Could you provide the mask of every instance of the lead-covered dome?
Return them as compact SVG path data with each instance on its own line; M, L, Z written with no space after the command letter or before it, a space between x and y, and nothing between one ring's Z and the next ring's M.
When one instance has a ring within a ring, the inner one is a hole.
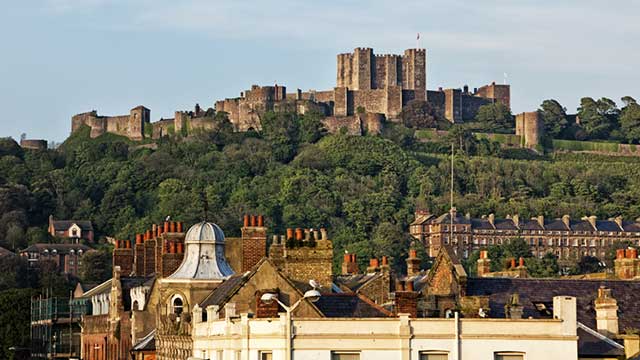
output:
M187 232L185 236L185 254L182 263L176 271L166 279L177 280L221 281L231 276L234 272L226 261L224 250L224 234L222 230L218 225L208 222L202 222L192 226Z
M187 232L185 236L185 244L207 242L224 244L224 234L221 228L216 224L208 222L202 222L192 226Z

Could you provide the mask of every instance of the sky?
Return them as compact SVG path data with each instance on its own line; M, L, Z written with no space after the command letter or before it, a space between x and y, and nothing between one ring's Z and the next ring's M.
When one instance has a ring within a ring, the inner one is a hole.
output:
M556 99L573 113L582 97L608 97L620 104L620 98L626 94L640 99L640 46L639 1L627 0L607 1L495 0L458 1L300 0L45 0L12 1L3 0L0 17L0 136L39 138L61 142L70 134L71 115L96 109L100 115L126 114L138 104L150 108L152 121L173 117L174 111L192 109L196 102L206 109L219 99L235 97L253 84L270 85L276 82L287 86L288 90L331 89L336 83L336 53L350 52L356 47L373 47L376 54L397 53L417 46L427 48L427 84L430 89L469 86L474 88L496 81L510 83L513 113L535 110L544 99Z

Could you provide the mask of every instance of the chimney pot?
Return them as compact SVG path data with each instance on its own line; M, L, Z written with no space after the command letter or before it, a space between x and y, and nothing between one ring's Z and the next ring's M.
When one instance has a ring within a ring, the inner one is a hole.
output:
M244 227L248 227L250 222L249 219L249 215L247 214L245 214L243 218L243 225Z
M286 236L287 240L294 238L294 230L291 228L287 228L286 231Z
M414 290L413 281L409 280L408 279L405 283L405 290L413 292Z
M136 244L141 244L143 242L142 239L142 235L140 234L136 234L136 239L135 237Z
M263 215L259 215L257 221L258 222L257 226L259 227L263 227L264 225L264 219Z
M125 246L128 250L129 249L131 248L131 241L129 240L127 240Z
M382 259L382 266L388 266L388 258L387 256L383 256Z
M417 250L415 249L410 249L409 253L409 257L410 259L414 259L417 258Z
M303 240L303 230L300 228L296 228L295 231L296 240L301 241Z
M182 233L183 231L183 222L178 222L177 225L177 231L178 233Z
M115 250L116 249L118 249L120 245L120 240L116 240L114 243Z
M250 225L253 227L257 226L256 225L256 217L255 215L251 215L250 218Z
M169 222L167 221L166 220L163 224L164 228L163 233L165 233L169 232Z
M176 222L172 221L170 223L170 231L171 233L175 233L176 231Z
M625 258L625 250L623 249L617 249L616 252L616 259L621 259Z
M397 281L396 282L396 292L404 291L404 282L399 280Z
M320 230L321 234L321 239L323 240L327 240L328 238L327 234L327 230L325 228L321 228Z
M626 250L625 248L625 257L629 259L633 258L632 254L632 250L631 248L627 248Z
M510 262L510 268L512 269L516 267L516 265L515 258L512 258Z
M347 263L351 262L351 255L349 254L345 254L343 260L343 261Z
M356 259L356 254L351 254L351 262L355 263L357 258Z
M524 265L524 259L525 258L521 257L519 259L519 267L523 267Z

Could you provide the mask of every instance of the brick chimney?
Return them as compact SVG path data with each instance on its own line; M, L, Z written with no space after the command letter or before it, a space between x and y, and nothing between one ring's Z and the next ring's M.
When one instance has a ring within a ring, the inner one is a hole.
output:
M113 251L112 258L112 268L120 267L121 273L125 276L129 276L134 270L134 252L130 245L129 240L116 240L115 247Z
M270 293L278 295L278 289L267 289L265 290L258 290L255 295L256 301L256 318L277 318L279 310L279 305L276 301L272 301L269 305L261 300L261 296L266 293Z
M477 261L477 273L478 277L483 277L490 273L491 271L490 267L491 261L488 256L488 251L486 250L481 250L479 259Z
M241 229L241 252L242 256L241 265L241 269L235 271L238 272L246 272L255 266L261 259L267 255L267 229L264 225L264 219L263 215L254 216L256 215L244 215L244 225ZM250 226L245 226L248 222Z
M414 276L420 274L420 260L417 256L417 251L414 249L410 249L409 252L409 256L406 261L407 263L407 276Z
M360 271L359 270L357 262L356 254L345 254L343 259L342 268L342 274L345 275L356 274Z
M136 241L134 249L135 264L134 269L136 276L144 276L144 244L143 240L144 234L136 234Z
M369 264L369 265L366 270L368 274L369 273L373 273L379 271L379 260L376 258L371 258Z
M598 295L595 301L596 319L598 332L606 336L617 335L619 331L618 318L617 312L618 310L617 302L612 295L611 289L601 286L598 290Z
M411 281L403 282L405 281L396 281L395 304L396 314L409 314L410 317L417 317L417 301L419 293L415 292L413 286L413 282Z
M638 257L637 249L631 247L626 249L618 249L616 252L616 258L614 261L614 267L615 275L620 279L627 280L632 279L640 275L640 261Z

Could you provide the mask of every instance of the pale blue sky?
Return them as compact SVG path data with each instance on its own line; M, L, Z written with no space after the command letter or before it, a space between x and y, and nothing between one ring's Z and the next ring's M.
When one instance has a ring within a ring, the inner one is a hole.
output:
M502 82L505 71L512 86L512 106L514 112L533 110L546 98L555 98L573 112L581 96L609 97L617 101L625 94L640 98L640 50L637 45L640 38L640 1L551 1L547 0L433 1L282 0L275 2L255 0L39 0L13 1L5 0L0 15L0 135L18 138L23 131L30 137L61 141L69 134L72 114L95 109L106 115L124 114L141 103L152 110L152 121L172 116L175 109L191 109L196 102L207 108L217 99L236 96L252 84L284 84L290 89L328 89L335 85L335 54L361 46L373 47L376 53L399 53L416 45L416 33L421 33L420 45L428 50L428 87L476 87L493 81Z

